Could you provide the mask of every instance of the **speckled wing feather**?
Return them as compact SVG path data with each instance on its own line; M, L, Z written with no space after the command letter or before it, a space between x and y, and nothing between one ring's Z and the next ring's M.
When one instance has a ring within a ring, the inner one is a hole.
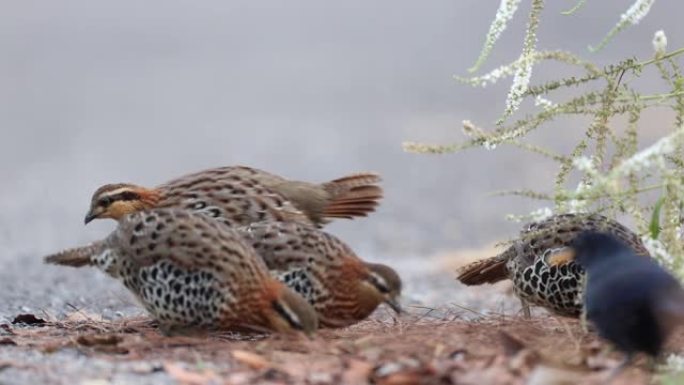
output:
M239 226L261 221L284 221L311 224L310 219L283 196L273 191L260 182L248 168L240 167L222 167L187 175L169 182L158 187L162 195L156 207L180 207L199 212L218 219L230 226Z
M516 250L515 255L518 264L523 268L535 263L536 259L553 249L567 247L576 236L585 231L596 231L610 233L634 249L637 254L644 255L649 254L642 242L636 234L620 223L598 214L585 215L579 214L564 214L551 217L545 220L529 224L525 228L520 235L520 240L513 246Z
M187 175L162 185L158 188L162 193L161 207L170 207L181 204L186 207L194 210L193 206L206 206L216 214L235 225L246 225L252 222L277 220L320 225L327 223L330 218L347 218L362 217L375 210L384 194L378 184L381 177L372 173L353 174L321 184L289 180L265 171L243 166L231 166L207 170ZM254 197L261 197L261 202L251 202Z
M241 279L233 272L237 264L241 275L248 274L248 279L263 275L267 268L261 259L236 231L204 216L183 209L157 209L131 214L123 220L107 242L140 266L146 266L162 259L168 259L179 266L187 268L199 268L210 267L226 273L221 279L234 281Z

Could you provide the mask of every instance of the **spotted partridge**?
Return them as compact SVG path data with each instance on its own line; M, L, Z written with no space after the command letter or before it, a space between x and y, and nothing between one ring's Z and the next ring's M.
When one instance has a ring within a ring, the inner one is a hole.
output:
M402 284L398 274L391 268L385 265L364 262L345 244L335 237L311 226L294 223L257 223L237 229L262 257L272 274L306 299L316 310L321 325L327 327L343 327L359 322L371 314L380 304L386 303L399 314L400 310L398 302Z
M87 246L68 250L46 257L46 263L78 267L91 265L122 281L166 331L193 329L247 330L287 332L296 330L311 334L317 327L317 317L311 306L300 296L269 275L267 268L251 246L237 232L206 216L186 210L162 208L130 214L120 220L117 229L106 238Z
M515 294L522 300L524 313L529 318L529 304L541 306L559 315L577 317L582 314L582 294L585 273L581 267L572 261L552 266L549 259L556 258L567 251L567 247L577 235L587 230L602 231L611 234L631 247L636 254L649 255L638 236L620 223L598 214L587 215L583 214L564 214L553 216L545 220L527 225L521 233L519 239L499 255L466 265L459 272L458 280L467 285L479 285L485 283L493 283L507 279L513 280Z
M586 232L579 235L570 245L570 258L583 268L587 275L584 301L587 319L593 323L601 336L611 342L626 355L625 360L618 370L630 362L635 353L642 352L654 358L661 354L665 342L676 326L684 322L684 292L678 280L653 260L636 255L634 249L619 238L611 234L595 232Z
M90 209L85 218L85 224L96 218L111 218L118 220L128 213L152 208L175 207L197 211L218 219L231 226L245 225L260 221L288 221L322 226L333 218L351 218L365 216L374 210L382 196L382 190L377 184L381 179L374 173L361 173L351 175L320 184L289 180L261 170L240 166L211 169L184 176L154 188L147 188L130 184L110 184L100 187L93 195Z

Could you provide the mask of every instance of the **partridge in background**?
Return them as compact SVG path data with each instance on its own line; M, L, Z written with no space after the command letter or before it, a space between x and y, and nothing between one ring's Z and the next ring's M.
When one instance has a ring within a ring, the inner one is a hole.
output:
M366 318L382 303L386 303L399 314L400 308L398 301L402 285L398 274L391 268L381 264L367 263L358 258L354 252L339 239L313 227L296 223L257 223L237 229L263 259L273 275L307 300L316 310L320 324L326 327L344 327L358 322Z
M309 334L317 328L316 313L307 302L280 282L270 276L267 268L251 246L245 242L237 232L206 216L189 211L177 209L154 209L129 215L121 219L117 229L105 239L87 246L68 250L46 257L47 263L77 267L92 265L98 267L109 275L122 281L166 331L181 331L187 329L215 329L289 332L302 331Z
M289 180L254 168L237 166L211 169L181 177L155 188L147 188L130 184L110 184L100 187L93 195L90 209L85 218L85 224L97 218L110 218L118 220L127 214L145 209L171 207L189 209L214 217L230 226L247 225L253 222L266 221L286 221L322 226L334 218L347 218L362 217L375 210L383 193L378 185L381 177L371 173L361 173L351 175L320 184Z
M633 249L634 253L647 256L648 252L637 235L621 224L598 214L587 215L577 214L564 214L551 217L545 220L527 225L516 242L499 255L469 264L459 270L458 280L467 285L477 285L509 279L513 281L515 294L522 300L525 315L529 317L529 304L541 306L559 315L577 317L582 314L582 296L584 272L576 263L570 262L557 266L550 266L549 259L560 253L564 253L573 239L581 233L589 230L605 232L613 235Z
M618 369L628 364L635 353L642 352L655 358L661 353L664 343L675 327L684 321L684 292L678 280L651 259L636 255L633 248L611 234L588 232L582 234L572 242L570 257L586 271L587 279L584 300L587 319L593 323L601 336L611 342L626 355L625 361ZM563 262L562 258L555 263Z

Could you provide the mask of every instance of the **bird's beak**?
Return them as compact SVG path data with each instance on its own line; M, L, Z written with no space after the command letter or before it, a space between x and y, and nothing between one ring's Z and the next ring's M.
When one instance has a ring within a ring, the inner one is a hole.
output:
M385 301L385 303L392 308L392 310L396 312L398 315L402 314L402 310L401 306L398 301L397 298L392 298Z
M565 264L574 261L576 255L575 250L569 247L567 247L547 257L547 263L551 266L557 266Z
M89 211L85 217L84 222L85 226L86 225L94 219L96 219L97 218L99 214L94 213L92 210L90 211Z

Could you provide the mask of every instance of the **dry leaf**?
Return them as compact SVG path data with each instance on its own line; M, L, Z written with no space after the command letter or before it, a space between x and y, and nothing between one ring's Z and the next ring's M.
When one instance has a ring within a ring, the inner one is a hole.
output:
M257 354L242 350L233 350L232 353L233 358L240 363L249 367L253 369L259 370L273 366L266 359L261 356Z
M528 379L527 385L573 385L581 382L583 378L581 374L575 371L567 370L540 365L533 370Z
M45 320L38 318L35 315L31 314L20 314L16 316L12 322L12 324L21 324L38 326L39 325L43 325L47 322Z
M91 334L89 335L82 335L78 337L76 341L81 345L89 347L101 345L116 345L123 341L122 337L114 334L104 335Z
M182 385L207 385L213 382L218 382L218 378L216 374L210 371L206 371L203 373L191 372L178 365L166 362L162 365L166 373Z
M369 362L352 359L346 363L346 369L342 375L341 383L344 384L354 385L367 383L373 369L373 365Z

